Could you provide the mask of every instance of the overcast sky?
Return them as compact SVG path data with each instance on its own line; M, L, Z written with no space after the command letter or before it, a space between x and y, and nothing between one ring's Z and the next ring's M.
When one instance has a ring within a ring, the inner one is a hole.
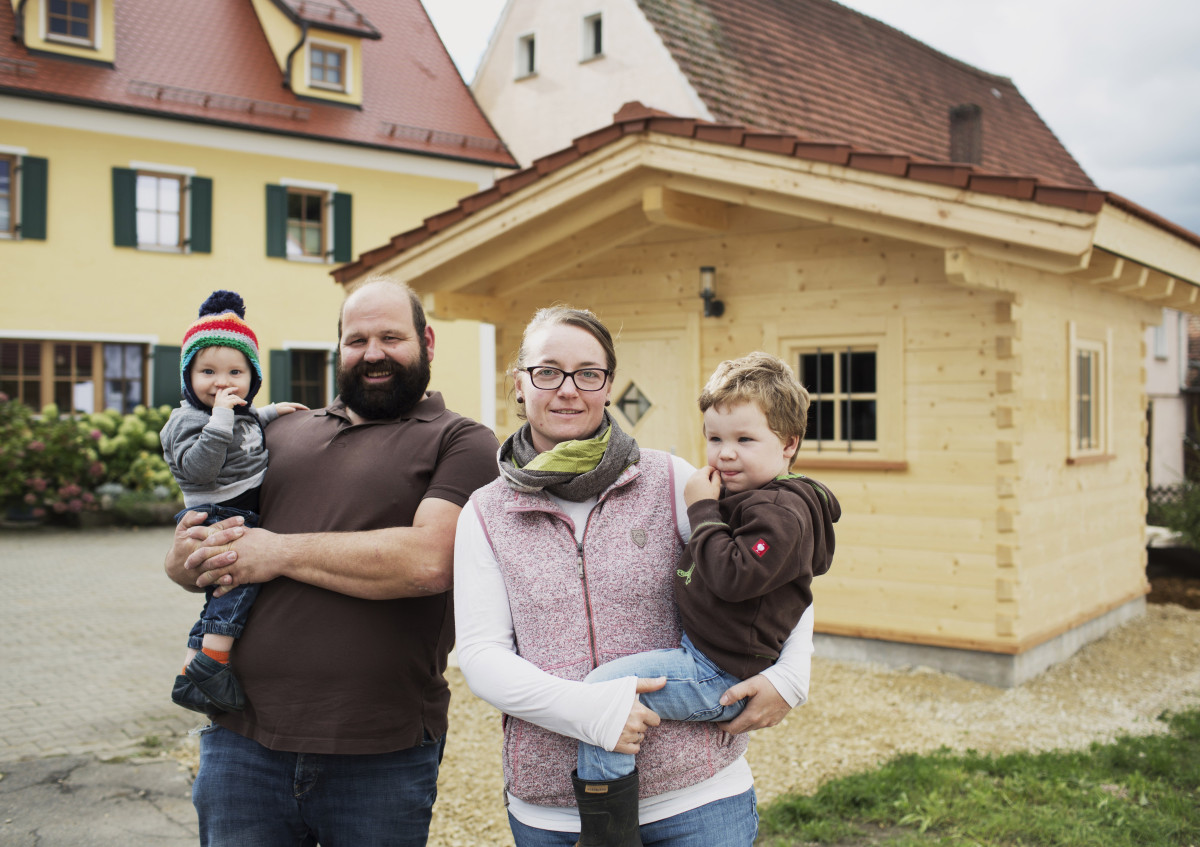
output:
M1019 89L1100 188L1119 194L1196 233L1200 233L1200 3L1195 0L877 0L845 0L843 4L881 20L943 52L986 71L1012 78ZM505 0L422 0L465 79L470 82Z

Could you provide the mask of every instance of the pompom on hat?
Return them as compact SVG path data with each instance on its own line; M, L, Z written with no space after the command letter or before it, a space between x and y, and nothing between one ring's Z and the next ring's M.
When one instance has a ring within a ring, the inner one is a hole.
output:
M247 405L235 407L235 413L248 413L250 404L261 386L263 377L258 351L258 342L255 334L244 320L245 310L242 298L233 291L219 290L213 292L200 307L198 319L186 330L181 347L181 387L184 398L193 406L201 410L211 411L195 394L191 385L190 368L195 357L202 348L213 346L231 347L243 353L249 361L252 370L250 387L245 399Z

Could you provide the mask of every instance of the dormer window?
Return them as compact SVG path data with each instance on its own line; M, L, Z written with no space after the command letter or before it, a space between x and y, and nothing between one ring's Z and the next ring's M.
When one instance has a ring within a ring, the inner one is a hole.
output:
M69 43L95 46L96 0L49 0L46 9L46 37L51 40L63 41Z
M347 53L345 49L331 45L314 43L310 45L309 58L310 86L344 92L347 90L346 77Z

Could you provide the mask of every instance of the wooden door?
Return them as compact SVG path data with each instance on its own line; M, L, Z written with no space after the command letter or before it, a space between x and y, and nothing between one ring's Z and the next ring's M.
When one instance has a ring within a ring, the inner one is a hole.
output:
M698 322L681 317L675 326L652 326L646 321L613 321L620 329L616 341L618 367L613 386L611 410L623 429L632 434L641 447L660 449L680 456L695 464L703 464L703 444L697 399L700 392Z

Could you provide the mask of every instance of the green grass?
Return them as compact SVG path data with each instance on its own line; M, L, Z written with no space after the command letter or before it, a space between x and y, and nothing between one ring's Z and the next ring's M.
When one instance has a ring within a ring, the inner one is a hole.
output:
M1200 847L1200 709L1160 717L1167 731L1161 735L1120 738L1111 744L1095 744L1087 751L994 755L940 751L930 755L901 755L877 770L828 782L813 796L783 796L762 809L759 846L774 847L815 844L884 847L930 847L934 845L974 845L998 847Z

